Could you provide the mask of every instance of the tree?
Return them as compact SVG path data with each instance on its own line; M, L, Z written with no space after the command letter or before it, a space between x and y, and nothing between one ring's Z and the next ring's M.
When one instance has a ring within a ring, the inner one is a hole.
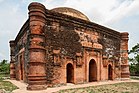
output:
M130 66L130 70L131 74L138 74L139 76L139 43L138 43L133 47L132 48L129 52L130 55L131 53L133 57L130 57L129 60L131 62Z
M10 71L10 63L9 65L8 60L5 60L5 59L1 61L0 64L0 72L7 73L11 72Z

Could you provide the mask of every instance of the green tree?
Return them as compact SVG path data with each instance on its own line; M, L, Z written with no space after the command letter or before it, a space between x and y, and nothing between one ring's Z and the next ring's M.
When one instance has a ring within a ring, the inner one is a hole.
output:
M130 54L133 56L129 58L130 63L131 61L130 68L130 72L133 74L138 74L139 76L139 43L136 44L136 45L132 47L133 48L129 51L129 55Z
M11 72L10 71L10 63L9 65L8 60L5 60L5 59L1 61L0 64L0 72L7 73Z

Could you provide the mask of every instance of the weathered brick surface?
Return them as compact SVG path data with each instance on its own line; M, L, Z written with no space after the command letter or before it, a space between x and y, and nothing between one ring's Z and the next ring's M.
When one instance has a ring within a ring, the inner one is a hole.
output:
M45 89L49 86L55 86L62 85L68 83L75 83L75 84L88 82L106 80L110 79L113 80L117 78L129 78L128 53L127 54L128 46L128 33L120 33L111 29L102 26L91 22L87 19L85 20L81 19L76 16L70 16L63 14L57 12L53 10L47 10L42 4L38 3L31 3L29 6L29 18L23 26L20 31L15 40L10 42L11 52L11 57L10 74L11 79L23 80L29 84L27 89L32 90L36 90ZM69 13L73 12L81 16L80 12L67 8ZM88 18L85 16L84 14L84 18Z

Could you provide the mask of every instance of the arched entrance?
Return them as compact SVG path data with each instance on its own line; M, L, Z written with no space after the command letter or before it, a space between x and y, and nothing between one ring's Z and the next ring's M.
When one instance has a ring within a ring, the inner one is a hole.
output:
M109 63L108 68L108 80L112 80L112 67Z
M68 63L66 69L68 70L66 71L67 77L67 83L74 83L74 69L72 64L70 63Z
M89 82L96 81L97 79L97 68L96 63L94 59L92 59L91 61L90 59L89 66Z

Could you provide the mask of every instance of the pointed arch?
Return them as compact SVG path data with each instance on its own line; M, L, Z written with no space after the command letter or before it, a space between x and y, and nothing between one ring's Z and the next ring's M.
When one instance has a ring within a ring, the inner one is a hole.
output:
M109 63L108 68L108 80L112 80L113 75L112 72L112 67Z
M94 59L91 59L89 63L89 82L96 81L97 81L97 67L96 63Z
M67 78L67 83L74 83L74 69L72 64L70 63L68 63L66 67L66 72L67 76L66 74Z

